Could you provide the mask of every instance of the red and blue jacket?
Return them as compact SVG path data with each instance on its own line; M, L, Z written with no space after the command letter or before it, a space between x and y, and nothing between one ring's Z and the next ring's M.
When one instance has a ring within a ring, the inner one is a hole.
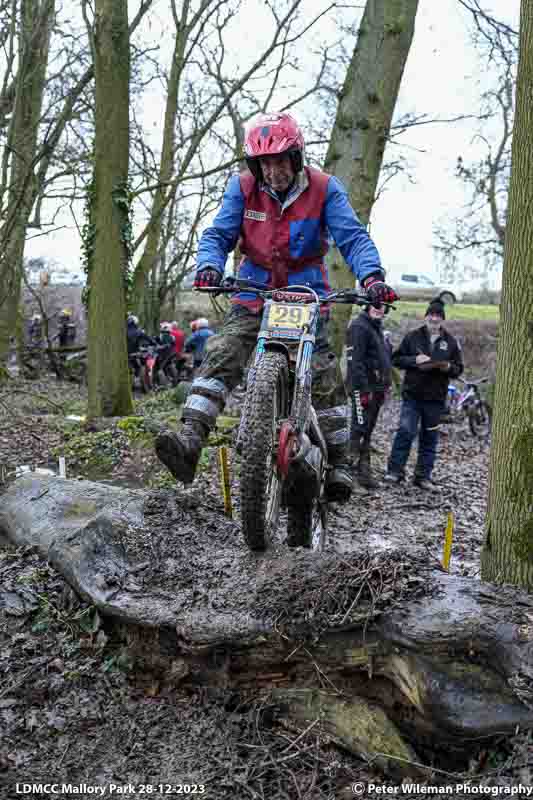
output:
M330 291L324 257L332 238L354 275L361 281L372 273L384 274L377 249L350 204L346 190L338 179L314 168L306 167L299 174L283 202L267 184L259 182L248 172L230 178L222 204L211 226L204 231L199 244L197 268L211 267L223 274L228 254L238 245L243 256L239 268L238 277L258 283L266 288L277 288L290 284L308 285L322 297ZM262 304L253 291L238 293L233 300L257 311Z

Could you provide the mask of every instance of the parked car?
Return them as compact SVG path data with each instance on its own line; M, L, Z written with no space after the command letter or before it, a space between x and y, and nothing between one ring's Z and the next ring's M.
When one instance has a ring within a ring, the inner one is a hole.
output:
M439 296L445 304L452 304L462 299L463 291L458 287L437 282L428 276L420 273L408 272L410 273L402 273L399 280L391 279L390 284L400 296L401 300L431 300Z

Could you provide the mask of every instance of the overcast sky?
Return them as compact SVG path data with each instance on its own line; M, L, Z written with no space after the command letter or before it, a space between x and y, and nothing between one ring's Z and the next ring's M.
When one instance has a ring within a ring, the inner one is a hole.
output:
M466 201L460 182L453 176L458 156L475 157L476 148L474 124L468 120L454 124L421 126L412 129L403 141L409 145L406 151L413 163L414 186L404 179L398 179L376 204L373 214L371 232L380 250L385 265L394 272L407 265L435 275L433 226L448 214L461 209ZM469 16L456 0L420 0L414 37L401 87L398 110L424 112L434 116L450 117L478 112L480 92L490 79L484 64L480 64L469 38ZM485 8L491 9L498 18L506 20L518 28L519 0L486 0ZM426 151L421 154L409 147Z
M396 274L405 267L436 275L432 246L434 242L433 226L449 213L462 207L466 199L454 174L458 154L467 158L475 153L473 123L464 121L451 124L439 124L415 127L403 137L401 152L410 160L413 183L403 176L395 179L374 207L371 223L371 234L381 254L383 263L390 274ZM469 39L469 17L456 0L420 0L414 38L403 79L397 111L423 113L436 117L447 117L473 113L478 110L481 87L486 87L489 77L480 65ZM48 237L39 237L28 242L25 254L30 257L43 256L81 275L81 254L78 234L71 218L66 216L59 222L69 227ZM245 0L251 14L239 16L239 26L245 27L248 56L253 57L261 31L257 18L257 5ZM498 17L518 27L519 0L487 0L485 4ZM154 93L146 106L147 121L162 119L164 100ZM158 37L158 26L167 27L163 11L167 4L159 1L160 12L150 26L152 35ZM236 39L239 59L244 58L242 31ZM309 0L311 9L316 5Z

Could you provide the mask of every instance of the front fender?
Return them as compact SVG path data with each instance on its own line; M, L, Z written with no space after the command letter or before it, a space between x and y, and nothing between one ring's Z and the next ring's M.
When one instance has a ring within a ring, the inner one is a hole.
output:
M287 358L288 361L290 361L290 351L288 346L282 342L269 340L265 342L264 347L265 351L274 351L283 353Z

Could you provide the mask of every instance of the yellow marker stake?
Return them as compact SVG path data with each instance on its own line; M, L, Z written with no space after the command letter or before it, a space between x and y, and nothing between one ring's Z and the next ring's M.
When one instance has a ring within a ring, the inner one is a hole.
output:
M453 512L450 511L448 514L447 526L446 526L444 547L442 564L444 569L449 572L449 567L451 555L452 542L453 538L454 521Z
M230 489L229 470L227 452L227 446L220 446L218 451L222 488L224 500L225 513L231 519L233 515L232 508L231 492Z

